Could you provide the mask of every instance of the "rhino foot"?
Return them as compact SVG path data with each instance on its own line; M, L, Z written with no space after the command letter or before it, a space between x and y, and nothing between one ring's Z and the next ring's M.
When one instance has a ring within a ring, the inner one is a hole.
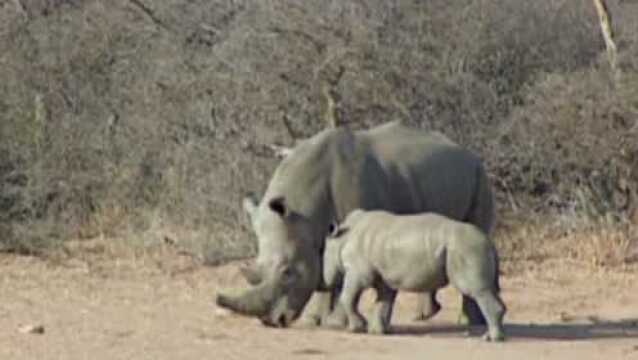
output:
M377 335L381 335L389 333L389 331L388 327L377 321L378 322L373 322L369 325L368 329L368 333L371 334Z
M315 328L322 324L321 323L321 317L317 315L310 315L300 318L298 321L301 327L310 328Z
M332 313L326 316L322 319L321 324L324 328L325 327L333 329L344 329L348 325L348 321L346 317L345 316Z
M501 342L505 340L504 334L501 332L493 332L487 331L482 337L484 341L491 342Z
M356 317L349 322L348 327L348 331L352 332L353 333L365 333L367 330L367 324L366 320L362 318Z

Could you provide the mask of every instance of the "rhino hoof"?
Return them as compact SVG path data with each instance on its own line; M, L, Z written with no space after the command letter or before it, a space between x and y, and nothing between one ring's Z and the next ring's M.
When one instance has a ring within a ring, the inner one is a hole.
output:
M351 324L350 323L347 330L353 333L363 333L367 332L367 324L363 321L356 321Z
M378 335L383 335L389 333L388 328L380 324L376 324L374 323L369 326L368 331L369 334Z
M487 341L488 342L501 342L505 339L503 334L499 332L500 333L491 334L490 332L486 332L483 336L483 340Z
M301 327L310 328L314 328L318 327L321 323L321 319L320 316L316 315L308 315L310 316L305 316L300 319L299 319L298 323L299 323Z
M343 329L346 327L347 323L347 318L343 316L335 316L334 313L323 318L322 323L321 321L322 326L332 329Z

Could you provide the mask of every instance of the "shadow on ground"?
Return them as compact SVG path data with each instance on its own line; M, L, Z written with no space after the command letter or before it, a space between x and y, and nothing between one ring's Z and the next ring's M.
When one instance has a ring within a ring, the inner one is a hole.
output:
M567 340L584 340L618 338L634 338L638 339L638 318L632 318L613 321L600 321L593 323L525 324L510 323L505 325L506 336L511 339L519 338L524 339ZM469 329L470 336L478 336L484 332L484 328L480 327L468 327L457 325L433 325L429 326L425 325L401 325L393 326L393 335L451 335L455 334L462 335L467 334Z

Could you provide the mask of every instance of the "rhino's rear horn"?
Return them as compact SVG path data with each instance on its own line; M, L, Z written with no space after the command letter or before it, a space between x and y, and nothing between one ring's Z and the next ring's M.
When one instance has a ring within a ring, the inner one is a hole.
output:
M246 279L249 284L253 285L257 285L262 282L263 278L260 272L254 267L240 267L240 272L245 279Z

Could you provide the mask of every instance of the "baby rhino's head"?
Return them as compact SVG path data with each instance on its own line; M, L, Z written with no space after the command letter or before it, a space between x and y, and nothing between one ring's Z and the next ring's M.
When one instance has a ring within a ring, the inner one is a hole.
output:
M349 236L350 229L360 220L366 211L359 209L355 209L349 213L341 224L335 223L331 224L328 237L325 242L325 248L323 258L323 276L324 282L328 288L332 288L340 281L343 274L343 265L341 259L341 251Z
M341 252L343 245L346 241L348 228L344 224L340 225L336 223L330 224L330 232L325 242L325 247L323 257L323 278L325 283L328 288L333 288L342 276L343 268L341 261Z

